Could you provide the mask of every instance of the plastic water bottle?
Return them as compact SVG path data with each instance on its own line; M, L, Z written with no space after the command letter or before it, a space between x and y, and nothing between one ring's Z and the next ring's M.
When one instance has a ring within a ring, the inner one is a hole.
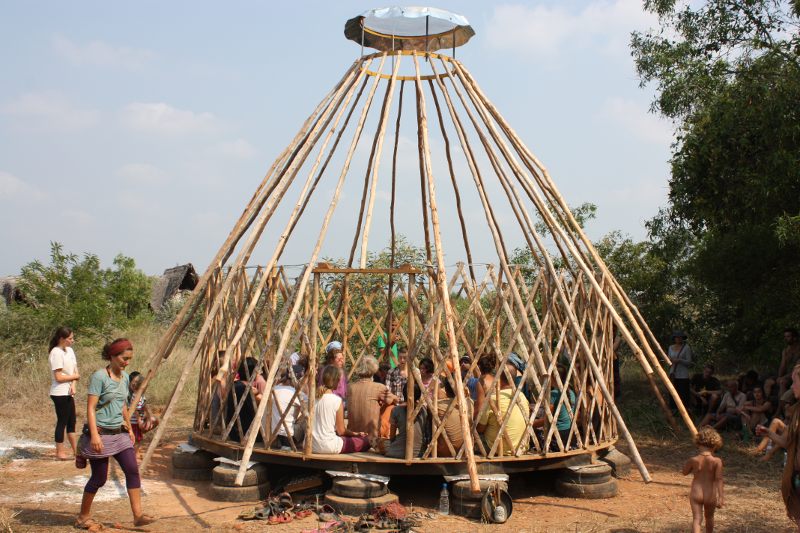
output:
M450 509L449 500L449 495L447 483L443 483L442 488L440 493L439 506L439 513L442 515L449 515L449 507Z

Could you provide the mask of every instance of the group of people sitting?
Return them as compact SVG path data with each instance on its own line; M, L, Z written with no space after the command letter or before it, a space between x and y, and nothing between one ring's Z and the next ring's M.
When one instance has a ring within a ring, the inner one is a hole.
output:
M718 430L741 430L744 439L749 440L756 434L756 426L761 425L768 426L773 431L779 434L783 431L796 405L796 400L790 389L792 368L800 361L800 338L797 331L788 327L784 332L785 345L777 375L762 378L756 370L750 370L734 379L727 380L723 385L715 375L715 366L708 362L703 368L702 373L697 373L690 379L688 404L692 407L699 421L698 426L710 426ZM770 443L765 437L754 450L758 453L764 452ZM768 453L764 458L768 460L773 453Z
M454 457L465 443L463 428L454 385L455 370L450 363L446 364L450 371L436 375L434 362L428 357L417 360L418 377L413 382L414 402L408 402L408 351L398 347L383 365L373 356L362 356L348 381L342 344L334 340L326 346L324 363L317 369L316 387L309 391L308 380L300 380L308 370L308 359L295 354L277 370L270 416L265 416L264 429L271 423L272 448L302 449L309 429L312 453L333 454L373 451L391 458L406 458L409 444L412 458L421 457L432 443L438 457ZM494 355L482 356L474 369L470 357L461 357L459 370L464 384L464 403L471 426L475 426L482 439L482 447L488 454L498 437L503 421L510 410L503 434L495 450L495 455L511 455L521 448L528 451L522 439L527 439L532 409L526 385L514 400L514 392L520 385L526 364L517 354L510 354L497 380L498 361ZM266 379L256 371L257 360L246 357L226 401L226 423L235 419L238 403L238 419L230 433L230 439L240 440L255 419L255 407L265 396ZM556 426L550 447L556 449L558 440L566 447L576 401L575 393L565 385L567 396L560 402L562 389L553 384L548 407L552 416L548 417L542 406L531 423L543 443L549 420ZM304 413L310 394L314 394L313 417L310 427ZM559 367L559 381L566 384L566 367ZM252 395L255 401L238 402L244 395ZM221 395L215 400L218 412ZM414 420L409 426L408 417L414 415ZM414 431L409 440L408 429Z

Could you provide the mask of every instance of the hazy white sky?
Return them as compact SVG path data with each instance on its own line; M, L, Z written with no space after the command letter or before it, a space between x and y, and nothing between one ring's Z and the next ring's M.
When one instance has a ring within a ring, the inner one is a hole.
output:
M0 21L0 275L17 273L22 265L36 258L46 260L50 241L60 241L68 251L97 253L105 265L119 252L134 257L140 267L152 274L179 263L192 262L203 271L266 171L316 105L360 53L359 47L342 36L344 21L380 3L347 1L295 2L5 2ZM648 113L651 92L639 89L628 47L630 31L654 26L655 20L641 11L641 0L561 1L532 2L440 1L433 5L466 15L478 35L456 53L531 150L543 161L571 206L589 201L599 205L598 217L587 230L594 239L616 228L638 239L645 236L644 224L666 201L671 126Z

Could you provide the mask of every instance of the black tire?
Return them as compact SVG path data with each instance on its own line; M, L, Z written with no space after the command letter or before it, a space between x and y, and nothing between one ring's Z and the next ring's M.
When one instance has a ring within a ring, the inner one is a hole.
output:
M201 450L194 452L186 452L177 447L172 454L172 465L177 468L184 469L206 469L210 470L218 464L214 460L215 456L208 452Z
M590 464L566 468L560 470L558 479L567 483L588 484L598 484L607 482L612 479L612 468L607 464L603 462L599 462Z
M399 498L394 493L388 493L384 495L372 498L348 498L336 495L330 491L325 494L324 503L330 505L339 512L347 515L358 516L365 513L370 513L380 506L398 502Z
M610 465L612 469L612 475L618 478L622 478L630 476L632 467L630 458L629 458L624 454L612 447L605 454L600 457L600 460Z
M232 465L222 464L212 469L212 479L213 483L218 486L231 487L237 486L235 482L238 472L238 468ZM267 473L267 468L263 463L258 463L246 471L242 486L255 486L264 483L268 480Z
M173 479L178 479L192 481L207 481L212 479L212 470L205 468L181 468L173 467L172 474Z
M603 483L589 484L579 484L567 482L560 480L556 480L556 492L562 496L581 499L602 499L614 497L618 494L618 489L616 480L612 478L608 481Z
M220 486L211 484L211 499L216 501L239 502L256 502L265 498L269 490L269 483L262 483L264 484L254 486L232 487Z
M499 487L505 491L508 491L508 486L507 482L490 480L479 480L480 489L480 493L472 493L469 480L455 481L450 485L452 500L459 500L480 501L487 490L493 485L499 485Z
M348 498L365 499L383 496L389 492L386 484L358 478L336 478L333 480L332 491L335 495Z
M468 518L479 519L482 517L482 511L481 500L461 500L455 499L450 501L450 513Z

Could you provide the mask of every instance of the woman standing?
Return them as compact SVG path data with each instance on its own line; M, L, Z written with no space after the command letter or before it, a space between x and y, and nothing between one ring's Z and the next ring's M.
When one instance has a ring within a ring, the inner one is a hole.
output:
M670 379L684 406L690 405L690 375L689 370L693 360L693 354L691 349L687 343L688 336L681 331L675 331L672 335L672 344L669 346L667 355L671 362L671 366L669 372ZM670 399L673 409L677 409L674 400Z
M127 489L134 518L134 525L138 527L152 523L157 519L144 514L141 507L140 478L134 447L135 437L131 428L127 402L130 376L124 371L133 357L133 345L126 339L117 339L103 348L102 356L108 363L105 367L94 372L89 380L87 403L87 423L80 441L80 453L89 460L91 467L91 476L85 487L80 510L75 526L84 529L98 529L101 525L91 519L91 507L96 493L107 481L109 457L114 457L125 474Z
M54 404L57 418L54 435L56 447L56 459L61 460L70 460L64 445L65 431L74 455L77 455L76 416L74 397L79 376L75 354L72 348L74 341L74 335L71 329L67 327L59 327L54 333L49 345L49 362L52 373L50 396Z

